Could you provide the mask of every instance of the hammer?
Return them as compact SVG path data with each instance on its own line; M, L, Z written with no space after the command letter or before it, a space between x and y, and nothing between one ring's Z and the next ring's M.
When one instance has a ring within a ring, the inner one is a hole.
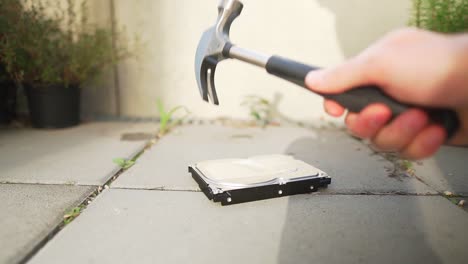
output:
M216 92L214 79L217 64L221 61L230 58L240 60L250 64L265 68L267 72L288 81L303 87L310 91L305 84L305 78L308 73L319 68L303 64L289 59L276 56L269 56L233 45L230 39L229 34L232 22L240 15L244 5L239 0L221 0L218 5L218 16L215 25L204 32L199 43L196 53L195 62L195 72L200 93L203 100L219 105L219 101ZM335 101L352 112L359 112L369 105L375 103L382 103L389 107L395 117L409 109L416 107L402 103L387 95L378 86L372 85L356 87L341 94L318 94L325 98ZM431 121L441 125L446 129L448 139L452 137L459 128L459 120L455 111L449 109L417 107L426 111L430 117Z

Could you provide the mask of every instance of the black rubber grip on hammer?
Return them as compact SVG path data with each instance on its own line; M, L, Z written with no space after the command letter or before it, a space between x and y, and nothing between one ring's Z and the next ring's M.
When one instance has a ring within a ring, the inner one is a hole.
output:
M424 110L429 116L431 121L444 127L447 133L447 139L449 139L458 131L460 123L459 119L455 111L449 109L431 108L426 108L404 104L397 101L383 92L378 86L371 85L367 85L354 88L340 94L319 94L325 98L335 101L350 111L358 113L370 104L379 103L383 103L392 110L393 118L411 108L418 108ZM272 56L268 61L266 67L267 72L271 74L296 84L309 90L305 84L305 79L308 73L320 68L307 65L277 56Z

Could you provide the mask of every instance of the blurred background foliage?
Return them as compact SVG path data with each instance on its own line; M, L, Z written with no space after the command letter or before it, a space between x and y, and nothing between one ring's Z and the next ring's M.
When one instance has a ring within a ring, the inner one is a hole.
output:
M410 22L410 25L420 28L443 33L451 33L468 32L468 0L413 0L413 11L412 18Z
M106 67L114 65L119 61L131 55L127 42L120 35L116 36L119 32L113 31L111 27L99 27L89 21L88 0L69 0L65 1L51 0L0 0L0 59L10 77L16 81L27 84L56 85L79 85L91 79L100 73Z

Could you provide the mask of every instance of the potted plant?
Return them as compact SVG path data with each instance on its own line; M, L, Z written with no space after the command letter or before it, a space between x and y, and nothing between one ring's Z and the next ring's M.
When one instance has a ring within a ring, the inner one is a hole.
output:
M58 1L47 2L48 11L55 6L54 15L46 15L45 3L29 2L28 8L24 8L13 33L9 35L3 45L3 56L7 66L7 70L14 79L23 84L26 90L31 119L33 126L41 128L61 128L77 125L80 120L80 87L97 76L106 67L114 65L120 60L131 55L124 41L118 40L111 29L98 27L88 21L87 0L74 1L68 0L65 10L53 4Z
M10 79L7 73L4 65L0 64L0 124L7 124L11 122L16 116L16 86L14 82Z
M0 124L7 124L11 121L16 117L16 87L15 83L11 78L8 73L4 62L0 56ZM19 15L22 9L20 4L18 0L0 0L0 43L5 40L5 36L12 33L13 25L16 19Z

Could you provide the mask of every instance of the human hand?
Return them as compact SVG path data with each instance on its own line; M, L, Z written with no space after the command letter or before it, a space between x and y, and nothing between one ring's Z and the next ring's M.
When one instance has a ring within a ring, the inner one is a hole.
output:
M334 68L310 72L306 79L306 84L311 90L327 94L340 93L358 86L373 84L382 88L384 92L401 102L424 107L436 107L454 109L460 118L461 125L459 130L449 143L456 145L468 145L468 35L445 35L414 29L402 29L389 34L356 57ZM374 104L367 107L359 113L347 113L346 124L351 133L361 138L370 139L375 148L382 151L398 151L403 157L411 159L421 159L433 155L446 140L446 132L441 126L431 123L427 114L419 109L411 109L393 119L390 109L382 104ZM324 105L327 113L336 117L342 116L345 112L344 108L334 101L326 100Z

